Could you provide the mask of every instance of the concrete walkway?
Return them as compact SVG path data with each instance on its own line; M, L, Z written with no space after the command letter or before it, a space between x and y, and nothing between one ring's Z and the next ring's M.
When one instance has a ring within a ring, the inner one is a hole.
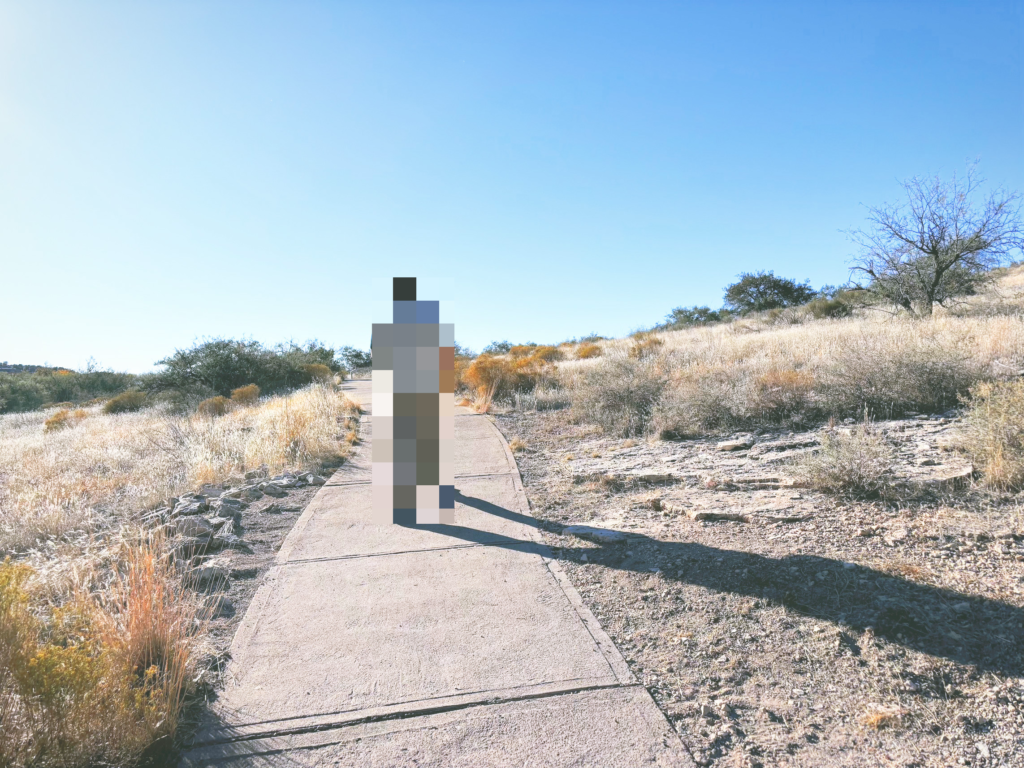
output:
M235 636L226 686L182 764L193 765L488 767L493 766L591 766L615 768L694 765L677 736L538 538L512 452L489 419L460 408L456 417L456 525L382 526L370 524L370 420L364 416L361 448L318 493L286 539L275 563L253 600ZM370 412L370 382L354 381L344 386Z

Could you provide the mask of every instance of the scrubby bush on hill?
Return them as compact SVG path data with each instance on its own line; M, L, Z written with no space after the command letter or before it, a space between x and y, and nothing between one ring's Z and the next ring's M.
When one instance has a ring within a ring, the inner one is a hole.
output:
M236 403L242 405L250 405L256 403L260 396L260 388L254 384L250 384L245 386L234 389L231 394L231 400Z
M217 396L201 401L197 407L197 412L205 416L214 417L224 415L228 410L231 405L231 400L222 396Z
M798 283L791 279L778 277L771 271L754 273L742 273L738 281L728 286L725 291L725 304L728 309L741 313L771 310L804 304L815 298L816 294L807 281Z
M46 369L28 373L0 374L0 413L11 413L31 411L52 403L80 403L100 397L108 398L138 384L139 377L131 374L106 371L75 372L62 369Z
M129 390L118 395L112 398L105 404L103 409L105 413L110 414L138 411L146 404L146 393L136 390Z
M227 397L235 389L250 384L256 384L264 394L271 394L301 387L323 376L341 372L342 367L336 359L333 350L314 341L304 347L292 344L268 348L256 341L216 339L199 344L188 350L179 350L158 363L166 368L149 378L146 385L149 391L163 394L181 402L195 401L216 395Z
M604 358L593 366L582 370L570 384L573 416L578 420L597 423L609 430L627 437L642 434L648 431L667 382L667 377L661 362L649 357L635 359L620 355Z

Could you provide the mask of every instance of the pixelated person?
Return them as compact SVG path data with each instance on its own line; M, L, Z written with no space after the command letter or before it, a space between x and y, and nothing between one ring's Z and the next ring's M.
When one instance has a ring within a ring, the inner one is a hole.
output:
M393 283L393 323L373 324L371 339L372 371L372 509L374 522L399 524L454 523L454 325L440 323L440 302L417 300L415 277L395 277Z

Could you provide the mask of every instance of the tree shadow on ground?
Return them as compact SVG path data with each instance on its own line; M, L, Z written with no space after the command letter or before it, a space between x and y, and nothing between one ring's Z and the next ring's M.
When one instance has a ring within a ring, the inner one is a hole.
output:
M716 592L744 595L833 623L839 628L863 631L871 627L877 636L904 647L989 672L1012 676L1024 675L1024 609L996 600L973 596L917 582L860 565L818 556L796 554L779 558L685 542L666 542L638 534L627 534L625 541L593 546L553 548L533 540L522 540L456 525L415 526L474 543L512 548L556 559L579 561L585 553L589 563L642 573L658 568L664 580L699 586ZM458 492L455 499L466 506L541 530L562 534L563 525L546 522Z

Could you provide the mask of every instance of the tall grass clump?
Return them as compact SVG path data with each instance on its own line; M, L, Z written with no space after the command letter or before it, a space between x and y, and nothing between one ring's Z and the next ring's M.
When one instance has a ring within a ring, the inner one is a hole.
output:
M831 430L825 433L820 449L805 456L792 465L796 478L814 489L838 495L866 498L877 498L890 496L894 492L893 477L897 459L895 450L866 419L863 423L848 431Z
M963 446L987 484L1002 490L1015 491L1024 489L1024 378L1008 382L983 382L974 387L966 401L968 407L963 436Z
M653 419L655 411L667 383L667 377L660 361L654 358L634 359L621 354L603 358L595 364L578 370L566 383L571 394L571 414L578 420L599 424L607 430L625 436L641 435L647 431Z
M182 589L180 580L154 544L128 546L111 574L106 592L88 592L80 587L52 606L28 587L35 574L29 566L7 561L0 565L0 724L0 765L16 768L32 766L69 768L102 765L133 765L156 741L173 739L182 707L195 679L204 625L196 597Z

